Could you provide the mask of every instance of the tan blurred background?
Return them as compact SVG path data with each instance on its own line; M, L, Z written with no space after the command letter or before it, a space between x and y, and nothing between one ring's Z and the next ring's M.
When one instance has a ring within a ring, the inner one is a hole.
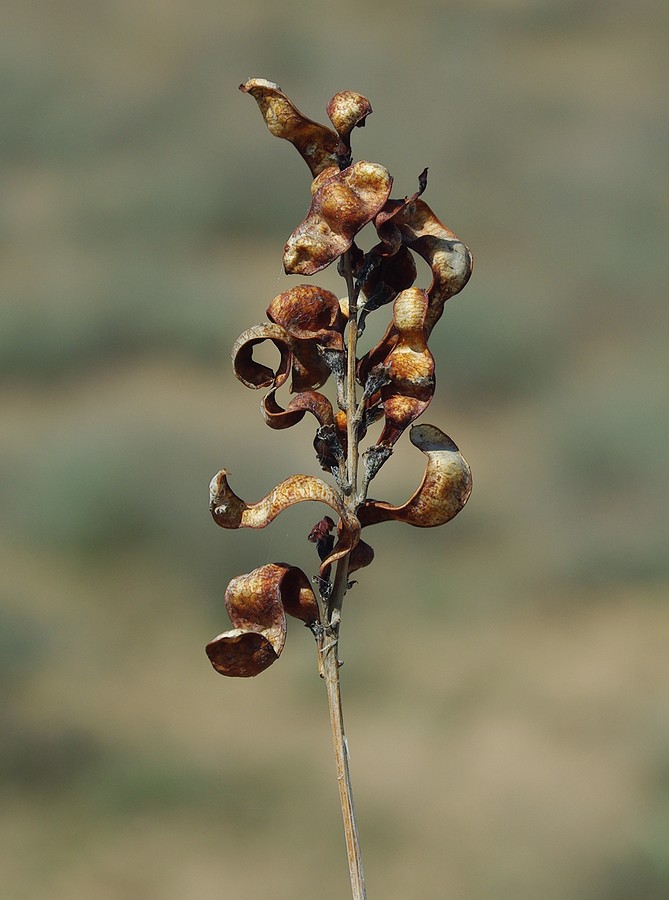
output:
M370 899L397 900L655 900L669 897L669 806L666 289L669 6L662 0L483 0L316 4L195 0L7 0L0 37L2 155L0 361L2 367L0 685L0 893L9 900L342 899L349 891L325 704L310 634L294 623L280 663L252 682L221 679L210 670L202 645L228 625L221 597L230 576L282 558L315 571L313 549L303 538L321 511L293 509L262 533L223 533L209 521L206 490L210 476L225 463L239 493L253 501L293 471L317 472L308 424L275 434L261 424L257 397L233 379L228 361L231 343L291 281L281 274L282 243L307 209L309 174L292 147L269 136L253 101L236 90L251 75L276 80L307 115L321 120L331 94L349 88L368 95L376 112L355 136L355 156L385 163L395 177L395 197L413 192L421 168L431 166L426 200L475 252L475 273L465 292L450 302L430 344L437 359L438 393L425 419L450 432L474 467L475 491L466 512L448 527L430 532L385 525L370 536L378 557L347 600L342 645L346 714ZM422 477L422 457L403 445L375 484L375 495L402 502ZM316 281L342 292L334 272Z

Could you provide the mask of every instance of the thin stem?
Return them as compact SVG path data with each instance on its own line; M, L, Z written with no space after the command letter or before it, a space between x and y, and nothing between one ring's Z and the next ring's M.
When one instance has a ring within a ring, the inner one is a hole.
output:
M338 784L343 819L351 887L353 900L366 900L366 895L363 868L350 774L348 746L344 729L340 687L338 651L338 635L329 642L327 632L325 638L326 643L321 652L321 670L326 684Z
M358 423L356 419L357 400L356 369L356 355L358 331L357 312L357 293L353 279L351 254L349 250L343 255L342 266L343 274L347 284L349 313L348 322L347 345L346 394L347 422L347 457L348 479L351 491L347 501L352 512L356 512L358 458Z
M353 900L366 900L366 895L359 838L351 784L348 745L345 737L340 686L338 648L342 606L348 586L348 572L349 560L347 556L338 561L331 593L328 599L326 617L322 627L317 634L319 672L325 681L327 693L339 793L343 819L349 871ZM342 257L342 272L347 284L349 309L347 344L347 360L345 384L345 406L347 413L347 440L346 481L348 492L342 499L351 512L356 513L358 490L358 434L356 386L356 353L358 332L357 317L357 296L353 276L350 252Z

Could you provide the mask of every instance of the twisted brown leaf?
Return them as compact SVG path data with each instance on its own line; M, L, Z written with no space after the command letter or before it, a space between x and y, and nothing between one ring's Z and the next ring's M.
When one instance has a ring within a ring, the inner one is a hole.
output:
M273 563L258 568L249 573L233 578L226 589L225 604L233 629L219 635L206 645L206 652L215 670L224 675L236 677L253 677L271 665L281 653L286 639L286 612L310 625L318 620L318 605L306 575L298 568L282 563Z
M229 486L227 478L228 472L223 468L210 482L210 511L215 522L223 528L232 529L243 527L258 529L266 527L283 511L294 504L306 501L322 502L335 511L341 519L339 539L331 554L323 563L321 569L332 564L350 552L359 540L360 524L356 516L349 512L334 489L320 479L313 476L295 475L286 479L255 504L248 504L236 495Z
M358 509L358 517L362 526L393 520L419 527L436 527L449 521L463 508L470 496L472 485L471 472L468 464L451 438L434 425L422 424L411 429L410 436L411 442L427 456L427 462L423 480L414 495L402 506L395 507L385 502L369 499Z
M288 239L284 249L284 268L287 274L312 275L327 266L349 249L356 234L379 213L388 199L393 180L384 166L360 160L342 171L324 172L319 181L307 216Z
M309 167L314 177L326 168L338 165L339 136L328 128L304 116L283 93L278 85L261 78L253 78L239 86L240 90L251 95L256 101L270 133L280 138L290 141L296 148Z

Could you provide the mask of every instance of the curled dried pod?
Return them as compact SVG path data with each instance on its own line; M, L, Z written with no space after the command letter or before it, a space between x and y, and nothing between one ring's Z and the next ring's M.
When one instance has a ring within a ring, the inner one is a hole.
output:
M282 408L276 400L276 389L272 389L263 399L261 406L261 410L266 423L275 430L282 430L291 427L301 421L307 413L311 413L316 419L320 426L335 424L335 416L332 404L326 396L316 391L304 391L292 398L286 409Z
M426 260L433 274L433 281L428 291L429 307L426 319L426 336L428 337L436 323L442 315L444 302L462 290L471 276L473 260L470 250L456 235L439 220L428 205L421 199L412 199L401 207L393 218L393 224L399 229L404 243Z
M215 670L221 674L234 677L253 677L271 665L282 653L286 637L286 613L310 624L318 621L318 606L307 577L300 569L283 563L273 563L258 568L249 573L233 578L226 589L225 604L233 629L219 635L206 645L206 652Z
M343 91L336 94L327 105L327 113L342 142L343 155L350 151L350 134L355 127L364 127L368 115L372 113L372 108L369 100L359 93L352 91Z
M312 275L326 267L350 248L356 234L377 215L387 201L393 180L385 167L375 163L360 160L344 170L324 179L313 196L308 215L291 235L285 246L283 259L285 272L289 274Z
M388 381L381 388L381 397L386 421L378 443L391 447L411 423L423 413L431 401L435 390L434 359L425 341L425 320L429 303L427 293L419 288L412 287L401 292L396 298L393 308L393 323L397 338L391 350L383 362L383 370Z
M256 503L248 504L236 495L229 486L227 469L221 469L210 482L210 511L215 522L220 526L227 529L247 528L258 529L266 527L284 510L300 502L311 501L324 503L336 512L340 518L340 532L339 541L322 567L330 565L348 554L359 540L360 524L356 516L349 512L334 488L314 476L302 475L291 476L283 481Z
M435 527L450 521L465 505L471 493L472 483L470 467L451 438L434 425L422 424L411 428L410 441L426 455L427 463L423 479L418 489L406 503L397 507L381 501L369 499L358 509L358 517L362 527L386 521L400 521L418 527Z
M282 326L274 322L259 324L243 332L234 344L231 354L235 376L248 387L255 389L266 387L278 388L286 382L289 373L292 373L291 390L295 392L316 389L322 386L330 377L331 369L319 351L318 345L313 341L296 339ZM279 351L280 359L276 371L253 359L253 348L264 341L271 341Z
M285 383L291 366L292 356L291 339L282 327L273 323L262 323L248 329L240 335L233 346L231 353L234 373L238 380L248 387L254 389L266 387L277 387ZM253 348L267 340L271 341L279 351L280 361L276 371L254 360L253 355Z
M259 78L253 78L238 87L241 91L250 95L255 99L265 122L271 134L291 142L296 148L309 167L314 177L330 166L338 166L338 151L340 140L336 133L303 115L275 83Z
M274 298L267 309L267 316L275 323L281 325L294 339L312 341L323 346L343 349L343 330L344 322L337 296L331 292L315 285L307 284L300 284L285 291Z

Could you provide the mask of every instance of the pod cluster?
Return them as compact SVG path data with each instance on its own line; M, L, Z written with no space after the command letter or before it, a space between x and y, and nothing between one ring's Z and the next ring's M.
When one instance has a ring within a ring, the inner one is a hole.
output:
M368 316L385 306L391 309L390 321L379 343L354 362L362 397L356 409L348 409L345 387L348 300L310 283L300 283L275 297L266 309L267 320L248 329L236 340L231 354L235 376L249 388L264 391L260 409L268 427L281 430L296 425L308 415L315 419L314 449L321 468L334 477L334 486L313 475L292 475L255 503L246 503L229 485L225 468L210 481L210 510L215 523L224 528L264 528L287 508L299 502L314 501L326 504L336 517L324 516L309 533L320 559L318 590L326 596L333 564L348 557L348 574L371 563L374 551L361 537L362 528L393 519L418 527L433 527L449 521L463 508L471 492L471 470L455 443L435 425L412 425L430 404L435 388L435 364L427 343L448 299L464 288L472 272L472 255L464 243L440 221L421 197L427 187L427 169L420 174L416 192L399 200L390 198L393 180L382 164L351 160L351 131L363 125L372 110L368 99L352 91L338 92L326 107L332 128L306 118L274 83L254 77L239 88L254 98L271 134L291 142L308 165L312 176L310 209L284 245L283 264L287 274L309 277L347 255L358 298L358 334L362 333ZM222 674L243 677L254 676L272 664L284 649L287 614L314 628L319 626L319 606L310 581L300 569L283 563L272 563L230 580L224 600L233 627L210 642L206 649L213 667ZM425 471L421 484L405 504L396 506L366 497L369 485L407 427L411 441L426 457ZM346 465L349 416L354 416L355 435L362 441L373 422L381 421L380 436L363 454L362 491L351 504ZM266 340L278 349L279 359L275 369L254 360L253 349ZM428 288L416 287L415 253L426 261L433 275ZM365 254L354 241L365 225L375 229L377 241ZM320 390L331 377L336 384L336 402ZM287 403L278 397L281 388L292 396Z

